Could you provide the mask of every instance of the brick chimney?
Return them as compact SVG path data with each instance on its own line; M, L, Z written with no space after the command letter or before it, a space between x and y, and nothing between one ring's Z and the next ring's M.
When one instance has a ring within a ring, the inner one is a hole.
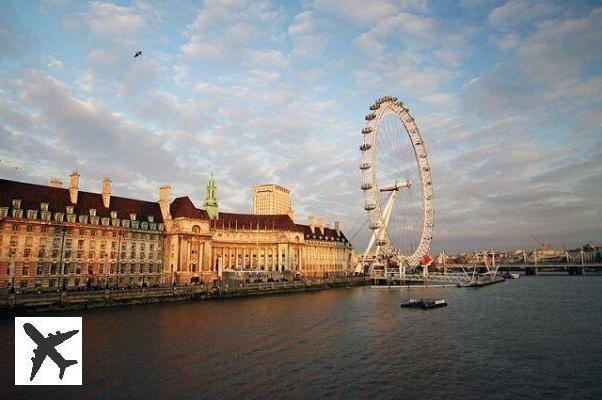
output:
M170 219L170 196L171 186L167 185L159 187L159 203L162 214L164 220Z
M308 219L308 224L313 235L314 233L315 235L315 226L316 228L315 218L313 216L309 216Z
M50 186L56 188L61 188L62 186L62 182L61 180L56 178L51 178L49 184Z
M111 180L109 177L105 177L102 182L102 201L105 208L109 208L110 204L111 194Z
M318 222L318 226L322 235L324 235L324 220L323 218L319 218Z
M70 174L69 179L69 190L70 200L72 204L77 204L79 185L79 180L80 176L77 170L75 170Z

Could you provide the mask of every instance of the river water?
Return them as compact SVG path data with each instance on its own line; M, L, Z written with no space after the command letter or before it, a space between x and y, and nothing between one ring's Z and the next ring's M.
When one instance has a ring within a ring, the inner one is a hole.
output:
M157 398L190 399L316 399L320 398L363 399L538 399L547 398L602 399L602 275L580 277L558 276L527 277L484 288L372 289L365 287L296 294L215 301L134 306L47 314L83 317L83 387L14 387L14 321L8 318L0 319L0 398L112 399ZM410 297L445 297L449 307L426 311L399 308L399 303Z

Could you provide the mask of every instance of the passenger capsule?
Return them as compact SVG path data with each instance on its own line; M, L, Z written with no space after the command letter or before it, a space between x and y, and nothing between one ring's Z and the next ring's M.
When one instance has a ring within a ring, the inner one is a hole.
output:
M365 127L367 128L363 128L362 131L363 134L371 134L369 133L373 132L373 128L371 127Z
M362 143L364 144L360 145L359 149L362 151L366 151L370 149L371 148L371 144L369 143Z
M372 189L373 185L370 183L364 183L366 184L362 184L361 189L364 190L368 190Z
M380 223L377 222L375 223L370 224L369 228L373 230L380 229L381 226Z
M376 118L376 114L374 113L370 113L366 115L365 120L368 121L372 120Z
M362 170L366 170L370 168L371 166L371 164L366 162L367 163L364 163L360 164L359 169Z
M376 205L372 203L368 204L367 203L364 207L365 210L368 211L374 210L376 207Z

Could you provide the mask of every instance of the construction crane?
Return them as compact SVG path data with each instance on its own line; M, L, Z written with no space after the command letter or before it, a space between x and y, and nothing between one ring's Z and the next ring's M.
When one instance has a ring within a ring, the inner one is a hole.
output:
M542 250L549 250L553 247L549 244L551 243L546 244L541 236L538 239L534 234L530 234L541 247Z

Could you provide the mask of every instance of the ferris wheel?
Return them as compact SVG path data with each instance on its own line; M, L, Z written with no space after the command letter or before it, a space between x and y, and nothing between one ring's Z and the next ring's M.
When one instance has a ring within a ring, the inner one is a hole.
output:
M386 96L377 100L370 108L371 112L365 116L366 124L362 131L363 141L360 147L361 155L360 169L362 177L362 185L364 208L367 212L372 236L362 259L362 267L369 252L374 248L374 259L386 259L400 265L413 267L418 266L430 250L434 221L434 206L431 173L425 145L414 119L402 102L391 96Z

